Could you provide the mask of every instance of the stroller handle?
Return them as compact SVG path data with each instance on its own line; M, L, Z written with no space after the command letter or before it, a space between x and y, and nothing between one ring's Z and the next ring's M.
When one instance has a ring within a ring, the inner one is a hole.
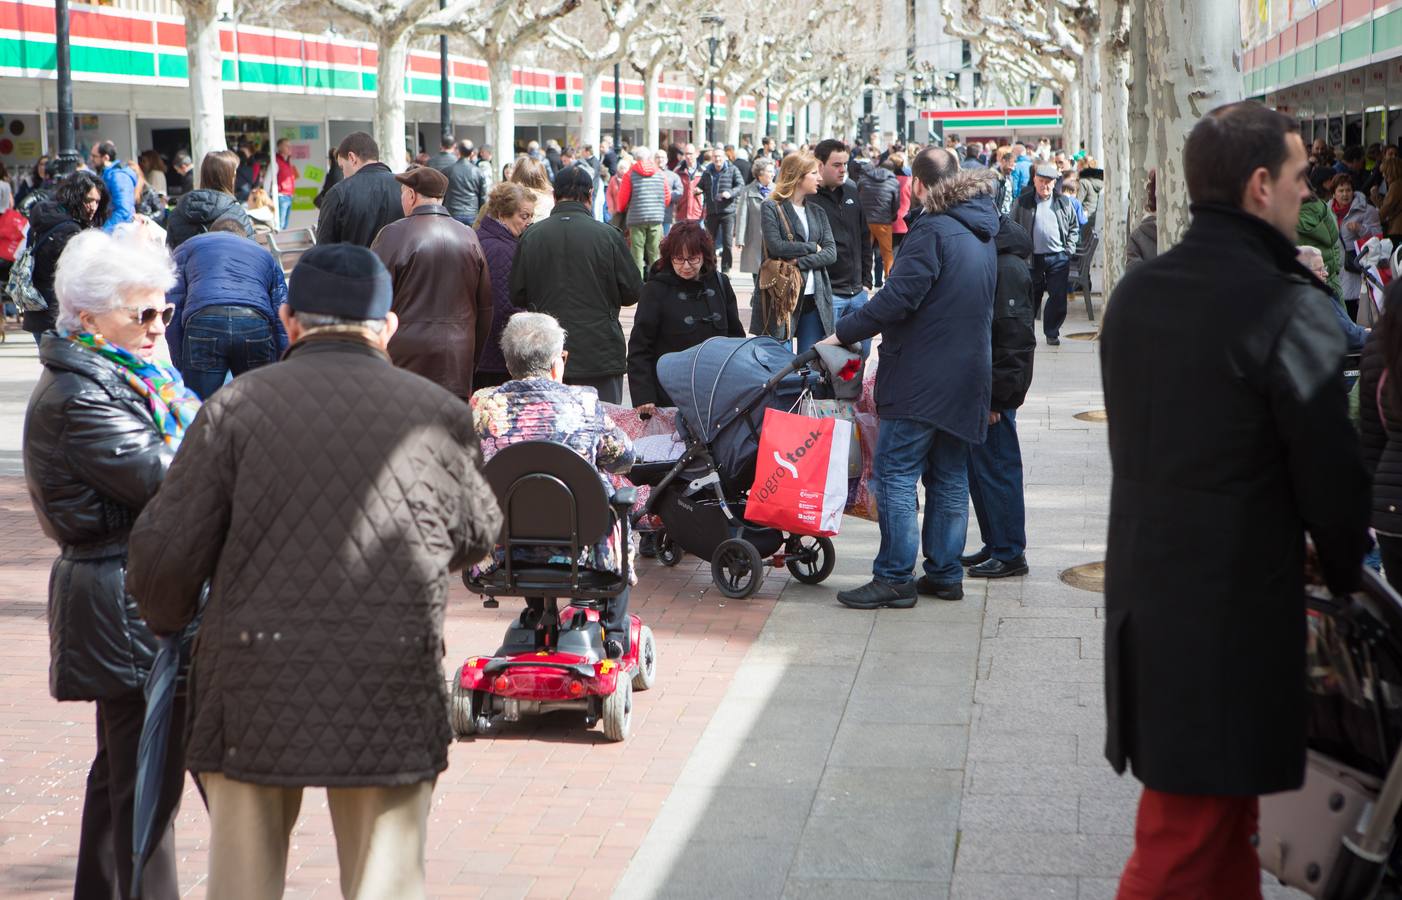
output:
M778 386L783 379L803 368L819 358L816 348L812 348L798 355L787 365L782 369L774 374L765 384L764 393L768 393Z

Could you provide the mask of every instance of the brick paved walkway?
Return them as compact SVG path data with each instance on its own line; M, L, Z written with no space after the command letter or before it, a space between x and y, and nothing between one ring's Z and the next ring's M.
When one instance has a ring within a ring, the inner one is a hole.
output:
M748 601L729 601L712 589L708 568L690 559L672 570L648 561L631 607L654 628L659 648L657 687L637 697L632 736L625 744L606 744L599 729L585 730L561 714L507 725L496 735L454 744L449 767L438 783L429 822L428 875L434 897L607 897L646 834L787 580L787 574L771 573L760 593ZM48 649L44 597L53 546L39 531L20 478L0 479L0 700L0 897L51 897L71 892L85 777L94 747L94 708L89 704L52 702L47 691ZM292 844L288 897L339 896L334 843L323 792L309 791ZM518 612L509 601L490 611L458 584L454 589L447 623L447 674L469 655L496 647L509 619ZM176 833L182 883L197 898L207 865L208 820L193 786L188 786Z

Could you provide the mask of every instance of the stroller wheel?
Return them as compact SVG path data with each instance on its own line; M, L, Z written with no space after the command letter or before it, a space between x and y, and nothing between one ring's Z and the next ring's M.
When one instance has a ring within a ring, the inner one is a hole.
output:
M763 562L756 548L748 541L741 538L732 538L724 541L717 547L712 560L713 582L727 598L742 599L749 597L757 590L763 575Z
M663 531L658 537L656 545L656 557L664 566L671 567L678 565L684 556L684 551Z
M461 738L470 736L477 732L477 721L474 713L472 692L464 689L461 684L462 667L455 672L450 702L450 722L455 737Z
M824 581L832 572L835 566L835 551L832 541L826 537L804 536L794 535L789 537L786 548L787 555L786 566L795 579L803 583L816 585Z
M614 692L603 699L601 719L604 735L609 741L619 742L625 740L629 735L631 720L632 690L632 680L619 676Z

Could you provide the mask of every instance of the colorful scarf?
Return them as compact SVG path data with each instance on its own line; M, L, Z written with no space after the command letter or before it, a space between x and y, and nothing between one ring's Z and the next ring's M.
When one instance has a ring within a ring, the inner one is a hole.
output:
M127 350L112 344L99 335L84 332L67 334L68 339L97 353L124 370L126 381L149 405L153 419L166 444L177 450L185 432L193 420L201 404L200 399L184 385L179 372L158 362L145 360Z

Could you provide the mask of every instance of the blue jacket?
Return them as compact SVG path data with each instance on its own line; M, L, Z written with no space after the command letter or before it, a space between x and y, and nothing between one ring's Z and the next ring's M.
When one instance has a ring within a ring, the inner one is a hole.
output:
M882 418L905 418L928 424L973 444L984 442L991 399L991 326L997 274L997 254L994 238L999 230L999 218L990 195L995 181L990 172L963 170L933 187L941 213L916 212L883 288L862 308L838 320L835 332L842 343L851 345L881 332L882 338L875 393L878 415Z
M117 225L134 220L137 177L131 169L118 160L105 167L102 172L102 178L110 196L109 207L109 216L102 226L104 231L111 233Z
M217 305L241 306L254 308L268 317L276 335L278 354L288 345L287 335L278 315L278 309L287 299L287 287L281 267L266 249L248 238L226 232L211 232L191 237L174 250L173 255L177 270L177 281L166 298L175 307L174 316L167 330L167 339L174 364L183 369L183 333L188 320L203 309Z
M1033 164L1031 158L1025 155L1021 155L1016 159L1011 176L1013 197L1017 198L1031 181L1032 169Z

